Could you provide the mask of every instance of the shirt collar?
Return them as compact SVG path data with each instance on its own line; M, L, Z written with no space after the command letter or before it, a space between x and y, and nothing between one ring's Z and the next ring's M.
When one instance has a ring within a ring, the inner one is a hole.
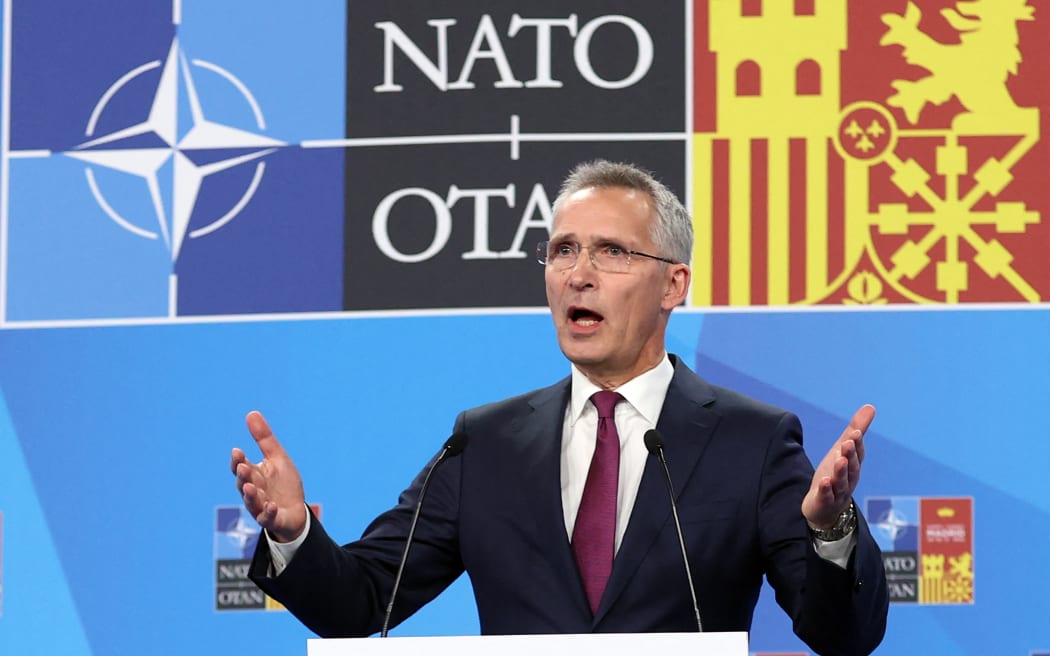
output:
M674 368L665 352L658 365L634 378L615 389L643 417L654 426L657 424L667 391L674 374ZM586 377L576 366L572 364L571 389L571 397L569 411L570 420L572 424L576 423L586 408L590 397L601 389Z

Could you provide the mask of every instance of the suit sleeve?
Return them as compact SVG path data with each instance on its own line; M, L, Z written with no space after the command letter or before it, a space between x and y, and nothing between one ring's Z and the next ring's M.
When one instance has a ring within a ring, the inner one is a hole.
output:
M364 637L380 630L425 474L433 464L433 459L401 495L397 505L374 520L359 540L341 546L331 539L320 522L313 518L306 539L284 571L278 577L270 577L270 553L264 539L257 546L248 576L266 593L286 606L303 624L322 637ZM461 459L453 458L442 463L434 473L424 502L392 616L391 626L395 626L436 596L455 580L463 571L458 542L458 501Z
M870 533L863 516L858 516L857 543L846 569L821 559L812 546L812 539L801 511L801 501L812 481L813 469L802 448L801 427L795 415L784 413L770 440L764 465L759 502L759 524L768 579L775 591L777 603L792 617L794 632L816 652L825 656L863 656L871 653L881 641L885 631L888 608L888 593L881 554Z

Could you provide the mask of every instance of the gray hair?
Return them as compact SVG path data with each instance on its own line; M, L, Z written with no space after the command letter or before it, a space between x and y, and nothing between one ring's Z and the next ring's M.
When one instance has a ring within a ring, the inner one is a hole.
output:
M560 208L569 196L582 189L619 187L644 192L653 200L657 218L651 229L651 237L662 255L679 263L689 264L693 243L693 227L690 215L676 196L650 173L632 164L612 162L605 160L595 160L577 165L564 181L558 196L552 205L555 218Z

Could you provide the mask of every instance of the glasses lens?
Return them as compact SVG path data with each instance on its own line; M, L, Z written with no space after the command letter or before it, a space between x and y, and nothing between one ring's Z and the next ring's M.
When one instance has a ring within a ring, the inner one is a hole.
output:
M630 257L629 252L625 249L621 247L613 245L592 248L592 254L598 268L603 271L615 273L625 272L629 269Z
M563 242L553 243L548 241L539 243L537 250L537 256L540 262L560 270L572 267L576 261L579 250L578 246L574 244Z
M630 251L623 247L613 244L582 246L576 243L543 241L538 243L536 253L537 260L541 263L559 270L571 268L577 263L582 250L586 250L591 262L598 270L616 273L628 272L630 264Z

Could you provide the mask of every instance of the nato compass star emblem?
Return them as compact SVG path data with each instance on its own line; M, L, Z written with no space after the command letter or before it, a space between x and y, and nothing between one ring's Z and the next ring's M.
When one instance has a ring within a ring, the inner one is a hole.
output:
M155 60L128 71L104 92L92 112L85 133L89 139L64 154L89 164L85 173L92 195L108 217L124 229L146 239L163 239L171 258L173 268L186 239L199 238L218 230L235 218L252 198L262 179L265 169L264 157L286 143L250 131L209 120L194 83L194 68L207 70L220 76L233 85L251 109L258 130L265 130L265 121L257 102L245 85L232 74L219 66L202 60L188 60L175 37L164 61ZM161 74L146 120L105 134L98 134L96 128L110 103L125 86L143 74L161 68ZM255 163L254 176L233 205L223 214L209 218L205 225L190 231L189 226L203 182L208 176ZM124 216L107 201L92 169L97 166L141 178L147 187L154 217ZM179 120L180 90L185 92L190 115L188 122ZM174 317L177 283L173 272L169 289L169 314ZM165 198L164 189L170 189L170 198ZM180 122L188 125L188 129L180 130Z
M261 530L247 510L240 506L223 506L216 508L216 521L214 537L215 558L219 560L238 560L250 558L260 537Z
M222 535L243 555L248 555L248 546L254 544L258 537L260 532L258 528L249 525L242 516L238 515L236 522L225 531Z
M879 517L874 524L875 528L887 537L891 542L896 543L898 537L911 526L907 518L897 510L890 508L886 513Z

